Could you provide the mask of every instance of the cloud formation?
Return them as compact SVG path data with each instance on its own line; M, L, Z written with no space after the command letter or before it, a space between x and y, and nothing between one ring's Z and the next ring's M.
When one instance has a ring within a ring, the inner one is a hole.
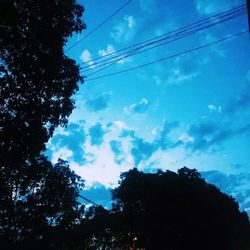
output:
M104 92L103 93L95 98L89 99L85 102L87 109L92 112L96 112L101 111L105 109L109 106L110 98L110 93Z
M150 106L150 105L149 101L145 98L142 98L138 103L134 103L129 106L124 108L124 111L127 113L132 113L143 114L147 112Z
M123 21L118 22L113 29L111 36L116 42L127 42L131 40L134 36L135 34L136 22L134 17L130 15L125 15L122 20Z
M55 131L55 135L53 137L49 142L47 146L48 150L48 155L52 160L52 162L56 162L58 158L61 158L65 160L73 160L81 163L85 161L84 154L83 146L85 142L86 138L85 129L84 127L86 122L82 121L78 123L69 123L69 125L65 128L60 128Z
M104 49L102 49L98 51L98 55L101 57L106 57L111 59L111 62L115 62L119 64L124 64L124 63L129 61L131 60L130 58L126 58L126 55L120 56L118 56L120 54L113 55L116 51L113 45L112 44L108 44L106 48ZM116 56L117 56L119 57L114 58L112 58ZM110 56L110 57L107 56L111 55Z
M122 142L117 140L112 140L110 142L109 141L110 147L114 154L114 159L117 164L121 164L125 159L124 160L124 155L122 146Z
M81 60L86 63L91 67L89 68L94 68L95 66L93 62L92 61L92 57L90 52L88 52L90 51L86 49L81 53L80 58Z

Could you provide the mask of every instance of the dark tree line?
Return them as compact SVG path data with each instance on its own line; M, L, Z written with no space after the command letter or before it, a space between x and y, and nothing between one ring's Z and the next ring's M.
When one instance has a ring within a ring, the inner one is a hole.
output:
M112 250L139 249L154 250L158 249L171 250L237 250L246 250L250 249L250 225L248 216L246 212L241 212L237 203L233 198L223 193L215 186L207 183L195 169L189 169L185 167L176 172L167 171L165 172L160 171L154 174L147 174L134 169L121 175L121 181L119 187L113 190L112 194L113 198L113 207L109 212L101 207L92 207L89 211L84 222L76 228L73 234L77 241L82 243L84 247L79 249L108 249ZM85 242L83 235L87 236Z
M81 207L77 200L79 189L83 184L82 180L71 171L67 163L61 160L53 166L42 153L45 149L45 144L52 135L55 128L59 125L65 126L68 118L74 106L72 95L78 90L78 83L83 82L75 61L65 56L63 48L69 36L76 32L80 32L86 27L81 19L84 9L73 0L0 0L0 136L1 140L0 145L0 241L1 249L21 248L26 249L34 249L34 242L49 244L43 249L49 249L54 243L49 240L51 233L57 230L69 230L81 217Z
M80 32L86 27L81 19L84 9L73 0L0 0L0 202L0 249L11 249L29 250L38 249L55 249L59 250L76 249L150 249L182 250L191 249L249 250L249 221L246 213L240 211L237 203L230 197L222 193L214 186L206 183L197 171L184 168L175 173L170 171L153 174L145 174L134 169L122 175L120 185L113 192L113 207L110 211L101 207L90 207L87 211L78 201L79 191L84 185L83 180L71 171L67 162L60 160L54 166L44 155L45 145L58 125L66 126L68 117L74 107L72 96L78 89L78 84L83 81L75 61L66 56L63 49L69 36L76 32Z

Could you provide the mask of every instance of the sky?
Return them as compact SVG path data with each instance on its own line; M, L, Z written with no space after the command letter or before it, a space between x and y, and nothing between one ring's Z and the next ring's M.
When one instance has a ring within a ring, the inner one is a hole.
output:
M90 60L100 57L143 41L153 38L239 6L244 0L133 0L96 31L84 38L87 34L123 5L127 1L121 0L83 0L78 2L86 7L83 19L88 28L80 34L74 34L65 47L66 54L83 67L81 73L85 78L85 83L79 86L79 90L75 95L75 108L70 117L67 128L58 128L47 145L47 154L54 163L59 158L67 160L73 170L85 180L85 190L83 194L97 203L108 207L110 200L110 189L116 187L121 173L135 167L144 172L154 172L158 169L175 171L184 166L198 169L207 181L216 185L224 192L236 198L242 208L250 214L250 62L250 37L248 33L208 46L215 41L243 32L248 29L246 14L193 33L158 47L130 57L121 57L110 66L97 72L100 68ZM119 74L103 77L109 74L122 71L155 61L163 58L168 59ZM214 18L210 23L215 23L219 20ZM203 46L203 48L186 52Z

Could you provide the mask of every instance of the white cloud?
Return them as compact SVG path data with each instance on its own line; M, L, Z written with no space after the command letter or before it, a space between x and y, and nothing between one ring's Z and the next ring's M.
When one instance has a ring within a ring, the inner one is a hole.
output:
M189 81L198 76L200 67L200 64L198 60L196 60L193 56L192 58L188 55L184 55L186 56L181 56L176 58L173 62L169 68L164 69L159 72L158 77L158 78L154 77L155 81L157 79L156 84L162 83L167 84L180 84Z
M127 42L133 38L135 34L136 22L133 16L125 15L127 16L124 16L122 21L116 24L111 35L111 36L115 41L120 42Z
M179 140L185 143L193 142L194 140L194 138L189 135L185 133L181 134L181 136L179 138Z
M171 70L170 74L167 80L168 83L171 84L178 84L188 80L190 80L197 76L197 73L183 74L179 68L177 68L172 70Z
M240 0L201 0L195 0L195 4L197 12L202 15L208 15L227 10L240 4Z
M116 51L113 46L114 45L108 44L106 49L99 50L98 53L99 56L105 56L110 54L116 52Z
M216 112L221 113L222 109L222 107L221 106L217 106L213 104L209 104L208 107L209 111L214 112Z
M118 121L114 121L113 124L113 129L123 130L124 129L128 129L128 128L127 124L123 121L117 120Z
M92 68L96 67L95 66L93 60L92 62L92 57L90 52L88 52L90 51L86 49L81 53L80 58L81 60L86 63Z
M124 20L126 20L128 24L128 28L132 29L133 28L134 28L136 24L135 21L134 17L132 16L128 16L128 15L124 17Z
M114 158L114 154L111 149L109 142L113 139L117 138L115 133L111 133L106 136L104 141L102 145L98 147L94 146L87 142L84 147L85 151L92 157L91 162L83 165L79 165L79 164L75 162L71 162L70 165L73 170L84 179L85 179L85 183L87 187L93 186L96 183L100 183L107 187L113 187L117 186L120 174L127 171L133 167L133 159L130 153L130 146L129 138L125 138L122 143L123 152L125 155L124 160L121 164L117 164Z
M63 147L58 150L54 152L53 151L52 158L52 163L56 163L58 160L60 158L64 160L68 160L69 158L73 156L73 152L65 147Z
M149 106L150 105L148 100L146 98L142 98L138 103L134 103L129 106L124 108L125 113L131 113L131 112L139 114L143 114L148 110Z
M126 55L118 57L119 58L114 58L113 57L117 56L118 54L116 55L115 53L116 51L113 45L109 44L108 44L106 48L107 49L102 49L98 51L98 55L103 57L104 55L107 59L109 58L108 55L110 55L110 56L111 61L117 61L118 64L122 64L130 60L124 56L126 56ZM112 60L111 58L112 58L113 58ZM120 61L119 59L120 57Z
M75 151L65 147L59 148L58 144L52 145L48 148L52 151L52 162L56 163L59 157L69 161L71 168L86 181L86 186L90 187L98 183L103 184L106 188L117 186L120 174L134 167L134 159L135 155L132 152L134 148L135 139L140 142L144 148L138 150L139 155L143 149L147 154L147 150L151 150L151 145L153 148L152 152L148 154L148 158L139 162L137 167L141 170L155 169L170 170L177 170L185 165L200 170L212 170L216 163L216 167L225 167L223 157L221 154L217 154L209 155L209 153L204 154L201 152L198 154L191 152L185 147L185 144L191 143L195 140L188 132L178 132L175 137L171 141L170 146L163 150L163 148L156 145L160 143L165 143L166 136L167 130L160 127L156 127L152 132L154 137L153 141L148 143L142 138L137 137L136 135L132 133L125 136L121 136L122 132L125 130L135 131L130 129L125 122L120 120L117 120L113 122L103 126L106 130L102 143L97 146L92 144L88 134L85 139L82 146L81 146L85 161L81 162L74 158ZM116 143L117 147L117 152L112 146L112 142ZM142 99L141 103L148 103L147 99ZM181 142L178 147L175 146L175 142ZM164 134L165 137L159 137L159 133ZM88 127L92 125L90 123L84 125Z

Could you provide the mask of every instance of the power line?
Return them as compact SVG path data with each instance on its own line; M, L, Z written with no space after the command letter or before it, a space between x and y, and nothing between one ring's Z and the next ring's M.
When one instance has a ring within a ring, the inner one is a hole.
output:
M185 54L199 50L210 46L224 41L229 40L242 35L248 33L248 31L244 31L239 33L226 37L204 45L187 50L173 55L156 60L151 62L140 65L135 67L129 68L128 69L112 73L95 77L88 79L84 80L87 81L91 81L116 75L120 74L134 70L147 66L163 61L171 59L176 57L181 56ZM89 76L85 76L86 78Z
M105 69L122 60L128 57L134 56L135 55L140 54L153 49L167 44L183 38L191 35L202 30L209 28L213 26L224 22L240 16L244 14L246 14L246 12L241 12L222 20L218 20L217 22L213 22L203 27L188 31L188 30L183 33L181 32L171 35L173 36L168 36L159 40L152 42L136 48L127 52L102 61L95 63L98 65L94 67L93 68L91 64L90 66L81 68L81 71L85 69L85 73L87 71L95 70L94 73L90 74L89 76L97 73ZM177 37L175 38L170 40L167 39L173 37ZM168 40L164 42L159 44L159 42L164 41L164 40ZM151 46L150 48L143 49L143 48ZM102 67L101 69L97 70L95 69L99 68ZM107 61L104 63L102 62Z
M79 194L78 196L88 202L92 204L93 204L93 205L98 207L99 205L91 200L87 198L82 195Z
M104 20L102 22L89 32L82 38L66 50L65 52L67 52L77 45L92 34L96 31L101 27L113 17L123 9L131 2L134 0L129 0L127 1L113 13L108 17Z
M211 19L215 19L215 22L217 18L225 17L231 14L238 14L236 13L246 9L246 4L242 4L242 5L232 9L218 13L212 16L205 18L201 20L188 25L182 27L177 29L178 30L174 30L153 38L149 39L143 41L127 47L120 49L116 51L100 57L95 58L79 64L79 65L86 64L99 60L122 51L132 48L137 46L160 38L165 37L168 35L172 36L172 34L178 32L180 33L185 31L193 26L201 25L209 21L214 21ZM100 61L103 62L104 60ZM110 59L105 59L108 60Z
M209 24L204 27L198 28L182 34L179 34L172 36L177 38L166 41L162 43L158 44L161 41L167 40L169 37L147 44L144 45L138 48L131 50L129 54L127 54L128 52L122 55L119 55L110 59L111 60L105 60L101 62L107 61L106 62L102 64L97 64L93 69L91 66L82 68L80 69L81 71L85 69L85 73L87 71L95 70L97 68L103 67L102 68L88 75L89 76L97 73L128 57L143 53L145 52L156 48L170 43L183 38L189 36L205 29L207 29L216 25L232 19L240 16L247 13L243 12L220 21L216 23ZM144 48L152 45L156 43L157 45L154 46L146 49L142 49Z

